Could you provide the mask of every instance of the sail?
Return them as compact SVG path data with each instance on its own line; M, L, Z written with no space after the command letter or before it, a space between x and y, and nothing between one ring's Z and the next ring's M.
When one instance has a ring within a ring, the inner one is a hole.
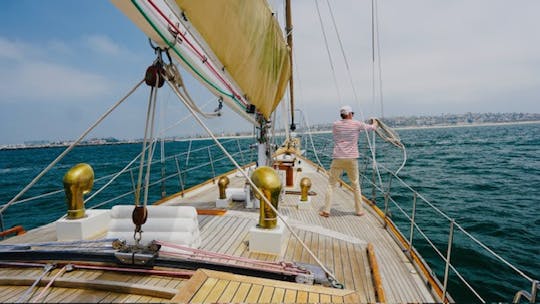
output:
M231 76L246 95L246 97L267 120L279 103L285 91L287 83L290 77L291 67L287 45L280 28L265 0L176 0L177 4L205 41Z

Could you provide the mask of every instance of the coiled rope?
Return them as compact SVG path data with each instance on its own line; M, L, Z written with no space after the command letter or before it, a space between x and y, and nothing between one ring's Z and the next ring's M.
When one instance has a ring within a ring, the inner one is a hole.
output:
M385 141L401 149L402 149L404 155L402 164L394 174L397 175L401 169L405 166L407 159L406 149L401 140L398 134L391 128L377 118L372 119L378 122L378 127L375 131L376 134Z

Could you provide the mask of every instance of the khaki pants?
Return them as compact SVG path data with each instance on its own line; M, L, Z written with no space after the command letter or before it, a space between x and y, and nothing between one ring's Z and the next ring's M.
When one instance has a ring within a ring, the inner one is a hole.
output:
M347 174L347 175L351 182L351 186L353 190L355 203L355 207L356 213L363 212L362 201L361 196L361 192L358 179L359 178L358 165L357 159L347 158L349 159L333 159L331 165L329 172L329 183L327 188L323 212L330 212L332 201L332 196L336 185L344 170Z

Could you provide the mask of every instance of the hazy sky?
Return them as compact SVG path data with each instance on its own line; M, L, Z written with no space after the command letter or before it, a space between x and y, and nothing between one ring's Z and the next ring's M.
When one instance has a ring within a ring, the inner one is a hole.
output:
M489 0L438 1L432 0L385 0L378 2L378 26L381 61L375 62L375 71L381 68L383 116L478 112L540 112L540 0L505 1ZM140 80L154 56L143 33L108 1L102 0L3 0L0 16L0 144L20 143L30 140L74 139ZM329 123L337 118L337 109L344 104L350 104L362 117L381 116L380 86L373 87L373 70L371 40L371 1L330 0L339 36L338 40L326 0L317 0L326 35L327 49L315 0L293 0L296 102L310 123ZM124 104L89 137L139 138L143 136L148 89L144 89ZM160 94L160 129L168 129L164 134L168 136L203 133L202 129L187 117L187 112L169 92ZM251 130L234 112L226 111L224 117L209 124L214 131ZM192 83L192 96L209 111L217 105L216 100ZM280 19L283 15L281 4L273 0L269 3L274 7ZM179 119L183 122L171 128Z

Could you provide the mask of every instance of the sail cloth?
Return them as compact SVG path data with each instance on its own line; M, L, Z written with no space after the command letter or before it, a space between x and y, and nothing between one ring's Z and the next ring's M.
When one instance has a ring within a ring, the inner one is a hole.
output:
M176 0L177 4L223 65L245 94L250 103L267 119L277 106L284 94L291 72L291 67L288 48L282 32L267 3L263 0Z

